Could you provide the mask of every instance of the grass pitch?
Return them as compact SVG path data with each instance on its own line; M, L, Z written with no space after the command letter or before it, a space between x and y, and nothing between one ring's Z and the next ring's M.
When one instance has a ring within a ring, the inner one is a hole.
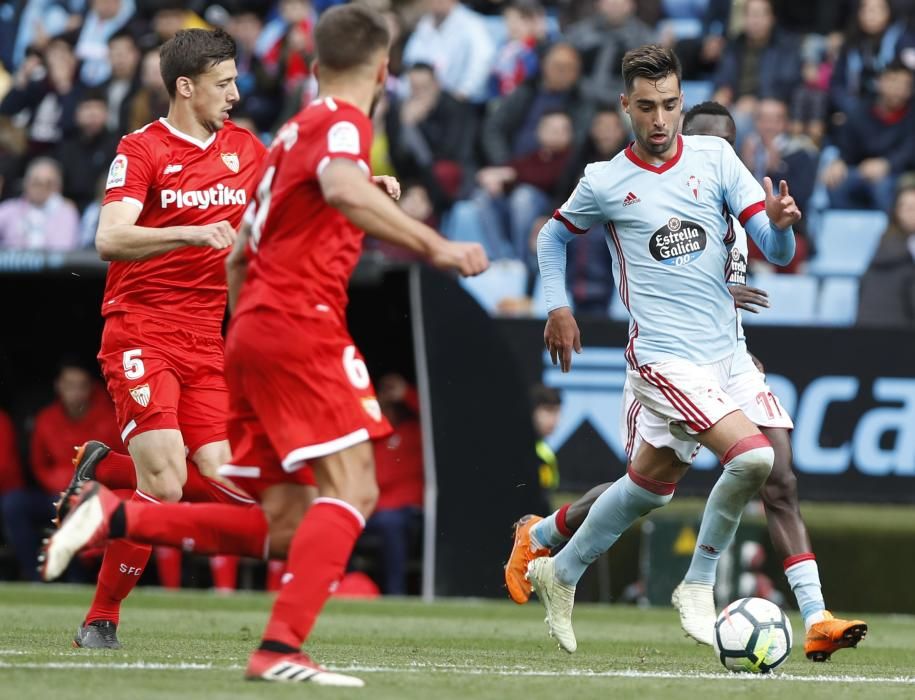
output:
M0 585L0 698L20 699L169 698L290 698L295 697L445 700L449 698L543 700L601 698L787 698L915 698L915 616L865 616L871 631L859 649L838 652L828 664L812 664L802 653L802 623L793 615L796 644L791 658L772 677L738 676L724 671L711 651L683 637L673 609L642 609L614 606L578 605L574 617L579 643L578 653L566 656L547 636L541 606L535 601L522 608L506 602L462 600L428 604L412 600L332 601L318 624L308 651L321 663L366 679L365 689L338 689L241 681L247 655L256 644L272 599L268 595L245 593L223 598L207 592L166 592L141 587L124 608L120 634L124 650L99 652L71 649L70 640L92 594L87 587Z

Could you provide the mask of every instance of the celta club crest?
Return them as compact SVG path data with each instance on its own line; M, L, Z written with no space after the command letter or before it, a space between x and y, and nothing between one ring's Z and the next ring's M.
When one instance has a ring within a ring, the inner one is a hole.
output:
M130 389L130 394L137 403L143 407L147 407L150 399L150 388L148 384L144 384Z
M238 153L222 153L221 157L225 165L234 173L238 173L240 167L239 162Z
M692 175L688 178L687 183L693 194L695 199L698 200L698 196L700 181L696 176Z

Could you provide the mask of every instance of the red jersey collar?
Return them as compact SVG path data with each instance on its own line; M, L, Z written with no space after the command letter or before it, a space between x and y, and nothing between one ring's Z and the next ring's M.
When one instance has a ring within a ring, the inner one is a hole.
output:
M675 155L669 160L659 166L652 165L644 161L634 152L633 145L634 142L629 144L625 150L625 154L631 162L641 168L657 174L663 173L675 166L679 161L682 155L683 149L683 142L682 137L679 133L677 136L677 149Z

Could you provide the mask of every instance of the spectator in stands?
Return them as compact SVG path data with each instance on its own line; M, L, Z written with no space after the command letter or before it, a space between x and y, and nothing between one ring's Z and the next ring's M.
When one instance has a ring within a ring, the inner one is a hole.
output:
M112 445L121 444L113 408L104 390L81 363L72 359L65 359L61 363L55 383L56 400L36 415L30 448L31 472L38 489L21 489L11 504L8 496L3 503L11 509L5 513L6 518L15 518L20 528L16 531L17 549L23 549L23 558L33 572L40 540L54 514L53 504L69 483L73 473L72 457L73 447L89 439L100 439Z
M860 298L857 319L858 326L881 327L902 327L915 328L915 177L908 176L901 179L891 217L890 225L860 283Z
M104 388L81 362L73 358L65 358L60 364L54 387L57 399L36 414L30 449L31 468L36 481L43 491L53 500L67 487L73 475L73 447L91 439L99 440L111 446L117 446L121 443L113 406Z
M267 51L262 58L266 75L270 76L270 90L276 90L281 97L282 105L277 123L281 124L290 118L312 99L318 89L311 71L311 63L314 56L313 31L317 20L312 3L308 0L283 0L280 4L280 13L286 25L284 33Z
M757 100L763 98L774 98L785 102L789 101L801 75L801 61L799 44L797 40L777 27L771 0L746 0L744 7L744 31L727 45L718 66L715 78L715 100L731 109L738 124L738 130L752 115Z
M169 97L160 72L160 60L158 47L145 52L141 61L140 78L140 89L133 95L128 104L128 119L127 132L135 131L168 113Z
M540 464L539 469L539 481L542 489L552 491L558 488L560 481L558 458L546 440L555 430L559 422L561 409L561 395L557 389L540 384L531 387L530 396L532 411L532 420L537 438L535 449Z
M598 0L595 7L596 13L568 27L565 38L580 52L583 69L582 91L589 98L600 102L615 99L623 90L621 71L622 57L626 51L652 42L655 38L654 31L636 16L636 3L632 0Z
M915 166L915 110L913 106L913 73L899 62L893 62L882 71L878 80L878 93L875 101L858 103L848 114L846 123L840 128L836 138L840 156L824 169L823 179L829 191L832 206L836 208L876 208L888 212L892 206L895 183L900 174Z
M564 184L564 177L572 156L572 122L564 111L543 112L537 128L537 147L534 151L511 160L505 165L482 168L477 174L478 190L473 197L480 214L487 251L492 259L513 258L524 262L532 274L537 272L537 257L534 243L535 224L541 217L552 212L565 193L558 188Z
M13 187L22 171L20 164L26 149L26 141L24 131L16 127L11 119L6 116L0 116L0 202L8 198L15 193Z
M806 208L816 183L819 154L814 143L806 135L792 135L789 131L788 108L785 103L775 99L761 99L756 106L754 116L754 130L746 136L740 149L742 160L759 182L768 175L775 184L784 179L790 184L792 194L803 212ZM797 252L789 265L778 268L778 272L797 273L806 262L809 250L806 234L806 222L800 222L795 227ZM749 258L753 271L774 270L752 240L748 238Z
M907 27L905 21L897 17L890 0L861 0L849 26L831 78L830 90L831 106L834 111L847 113L854 111L859 101L870 102L877 98L879 76L888 65L901 59L910 70L915 70L915 37Z
M503 165L513 158L533 152L537 149L537 129L540 118L546 111L565 111L572 120L574 145L578 148L586 138L593 111L592 103L584 97L579 88L578 81L581 74L581 64L577 50L568 43L559 43L550 47L543 59L540 79L522 84L511 94L492 103L484 120L482 130L482 146L487 163L491 165Z
M790 183L791 193L801 210L805 211L815 185L819 154L814 143L806 135L794 135L789 132L788 104L773 98L765 98L757 103L754 113L754 131L747 135L740 149L742 160L760 182L767 175L776 183L783 178Z
M817 145L821 144L826 133L826 125L829 114L829 86L832 73L842 44L842 34L834 33L828 36L810 35L804 38L801 51L802 55L801 82L794 91L791 104L791 131L796 134L807 134Z
M481 17L456 0L423 0L426 10L406 44L402 60L406 66L421 63L433 66L443 89L458 100L478 103L486 100L488 82L495 55L495 45Z
M3 538L14 550L18 561L21 579L30 580L38 580L34 558L38 545L31 527L26 527L27 523L20 516L21 511L20 504L29 499L25 494L25 485L19 457L19 449L13 424L6 412L0 410L0 514Z
M699 36L679 39L676 43L675 50L681 61L684 80L707 80L713 76L727 43L725 36L729 24L732 0L708 0L701 18L702 28Z
M419 404L415 389L399 374L386 374L379 379L377 394L381 412L388 418L394 430L391 436L375 443L376 474L379 488L379 498L375 511L366 524L365 532L382 536L383 577L380 585L384 594L404 596L407 592L407 566L412 542L416 540L422 525L422 512L424 497L424 481L421 425L418 418Z
M535 0L513 0L502 12L507 32L507 40L498 50L493 67L491 95L504 96L510 93L528 79L537 74L539 65L538 45L545 35L545 14L542 6Z
M107 119L106 126L111 133L120 136L128 132L128 107L132 98L140 88L139 67L141 55L135 37L126 30L113 35L108 41L108 53L111 70L110 78L101 86L105 96L107 107Z
M83 20L84 0L32 0L28 2L4 3L3 21L6 26L0 40L0 59L9 70L17 70L28 55L30 49L39 54L44 50L50 38L62 34L71 32L79 28Z
M63 195L73 201L81 212L94 200L99 177L106 173L115 154L119 138L106 127L107 115L107 105L104 92L100 89L90 89L83 93L76 111L77 133L59 145L55 156L62 166L63 178Z
M141 44L145 48L157 47L174 36L179 31L183 29L200 28L210 28L195 11L189 9L187 0L151 0L147 3L152 11L149 24L152 31L150 35L143 37Z
M80 79L84 85L92 87L100 85L109 79L111 72L108 43L109 39L129 22L135 11L135 0L91 0L90 6L75 46L75 57L81 62Z
M79 215L75 205L61 195L62 175L59 163L51 158L41 157L31 160L25 175L23 196L0 203L0 249L66 251L76 249L79 243Z
M433 67L426 64L413 64L407 72L406 77L409 87L409 96L402 100L393 99L387 113L386 130L391 161L400 178L418 181L426 188L438 213L447 208L458 195L471 159L476 130L473 109L442 90Z
M15 75L13 87L0 103L0 114L11 115L22 114L26 119L29 145L27 155L32 157L50 152L65 135L73 132L76 106L80 92L77 80L77 63L69 37L52 37L42 54L30 53L24 61Z
M606 317L612 296L616 293L612 269L612 262L604 235L594 230L590 235L576 237L569 245L567 251L567 285L577 315ZM588 163L610 160L627 146L629 134L619 112L613 107L603 107L596 112L592 121L588 139L567 172L566 183L559 188L566 193L572 191Z
M263 23L259 15L251 10L244 10L232 15L227 23L226 30L236 41L238 52L236 58L238 73L237 85L245 111L250 115L256 125L256 130L262 133L269 132L276 123L281 110L282 96L278 88L278 83L268 73L261 58L256 53L257 40L263 29Z

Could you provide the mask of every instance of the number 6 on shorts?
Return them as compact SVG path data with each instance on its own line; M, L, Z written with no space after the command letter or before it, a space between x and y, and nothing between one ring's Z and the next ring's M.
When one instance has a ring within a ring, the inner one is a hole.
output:
M349 381L356 389L363 390L369 388L371 381L367 368L363 360L356 355L356 346L350 345L345 348L343 355L343 366Z

